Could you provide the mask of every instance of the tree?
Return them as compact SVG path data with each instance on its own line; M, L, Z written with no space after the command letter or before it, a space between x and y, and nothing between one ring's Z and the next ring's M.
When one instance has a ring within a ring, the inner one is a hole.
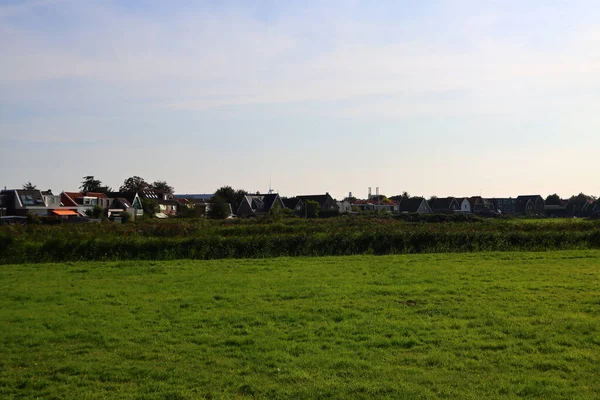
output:
M151 218L159 211L159 205L157 201L153 199L143 199L142 201L142 205L144 213L144 215L146 215Z
M230 186L223 186L217 190L214 194L213 198L218 197L222 198L225 202L230 204L233 210L237 210L242 201L244 196L248 194L245 190L238 189L237 191Z
M408 199L411 197L409 193L406 191L404 191L401 195L397 195L390 197L390 199L396 201L400 201Z
M168 194L172 194L174 193L174 189L172 186L168 185L166 181L156 181L150 185L151 190L155 190Z
M119 190L122 192L137 192L147 190L150 186L143 178L136 176L132 176L134 177L127 178L122 185Z
M107 186L103 186L101 181L94 178L94 176L85 176L79 189L83 192L88 192L107 193L112 191L112 188Z
M216 219L223 219L227 218L230 214L230 207L226 200L220 196L216 195L211 199L210 208L207 214L209 218Z
M307 200L304 205L305 209L305 216L308 218L314 218L318 217L320 210L320 205L317 201Z
M561 199L559 195L555 193L555 194L550 195L546 198L545 203L547 205L562 205L562 203Z
M22 188L24 189L22 190L37 190L37 186L32 184L29 180L27 183L23 184Z

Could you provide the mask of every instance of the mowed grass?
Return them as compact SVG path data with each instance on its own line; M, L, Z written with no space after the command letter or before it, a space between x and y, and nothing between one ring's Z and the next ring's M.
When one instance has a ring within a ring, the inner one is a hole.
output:
M568 252L451 254L240 260L7 265L0 267L0 398L108 398L171 399L204 398L462 398L597 398L600 388L600 251L572 251Z

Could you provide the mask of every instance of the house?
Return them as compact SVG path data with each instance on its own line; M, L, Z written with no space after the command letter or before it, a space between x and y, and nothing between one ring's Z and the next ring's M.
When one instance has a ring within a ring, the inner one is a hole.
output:
M143 207L142 200L137 192L110 192L105 195L110 199L112 199L108 208L109 210L109 218L113 212L116 213L120 210L130 213L133 218L134 219L143 215ZM116 199L120 200L117 204L114 204ZM126 200L124 204L121 200ZM124 207L127 205L129 207Z
M242 200L236 214L241 217L251 217L268 213L273 208L279 207L280 208L284 208L285 206L280 197L277 193L272 193L268 194L245 195Z
M319 195L300 195L296 197L300 198L304 202L310 201L314 201L318 203L321 211L333 211L338 210L338 206L335 200L331 196L327 191L325 194Z
M579 195L571 198L568 202L566 206L566 212L568 216L583 217L588 217L592 215L596 206L597 201L595 199L588 197L584 195Z
M545 210L545 202L541 195L521 195L516 198L515 214L524 215L542 215Z
M482 197L480 196L474 196L467 199L469 200L471 212L476 213L481 213L490 210L487 210L484 202Z
M565 217L569 216L566 206L561 204L562 205L545 205L545 210L544 212L546 216L553 217L553 218L558 217Z
M8 196L4 194L0 194L0 217L3 217L7 215Z
M125 213L129 214L132 221L136 215L136 211L132 204L128 199L121 197L115 197L111 203L108 209L108 217L112 219L113 218L119 218Z
M59 195L60 199L61 207L76 210L81 215L85 216L95 208L93 207L99 206L105 209L109 209L112 200L104 193L92 192L63 192Z
M293 198L282 198L282 201L285 207L291 210L297 215L302 215L304 212L304 203L301 198L295 197L291 197Z
M349 201L345 200L341 200L343 201L337 201L336 203L338 207L339 212L342 213L347 213L347 214L352 212L352 205Z
M444 198L434 198L428 202L431 208L434 213L453 213L459 211L461 206L455 197L446 197Z
M517 215L517 199L513 198L493 198L489 200L493 203L494 211L504 215Z
M178 201L173 199L159 199L158 202L159 208L159 212L168 216L176 216L178 212L179 208L180 205Z
M411 197L407 199L403 199L400 203L399 208L399 213L432 213L433 211L429 204L424 198L420 197Z
M471 207L471 203L470 203L468 198L463 198L461 199L457 199L457 200L459 203L460 207L459 211L465 213L470 213L472 212Z
M26 216L27 214L31 214L39 216L48 216L48 208L44 200L44 198L40 190L28 190L14 189L12 190L4 190L0 193L3 197L3 201L5 210L4 213L8 216Z
M359 210L363 212L370 211L384 211L396 214L400 212L400 203L396 201L388 200L382 202L377 198L372 198L369 200L356 200L351 203L351 207Z

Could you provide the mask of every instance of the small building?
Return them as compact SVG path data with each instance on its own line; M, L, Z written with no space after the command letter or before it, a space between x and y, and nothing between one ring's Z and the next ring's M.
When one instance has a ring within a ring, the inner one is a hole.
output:
M317 195L302 195L296 196L300 199L305 203L308 201L314 201L318 203L321 211L334 211L339 209L337 203L327 191L325 194Z
M472 212L471 207L471 203L470 203L468 198L464 198L460 199L457 199L457 202L458 200L460 206L460 210L459 211L463 213L470 213Z
M4 209L5 216L25 216L29 214L40 216L48 216L48 208L44 200L44 198L40 190L29 190L13 189L11 190L4 190L0 193L3 197Z
M303 200L297 197L292 197L290 198L282 198L282 202L286 208L291 210L297 215L302 215L304 212L304 204Z
M417 213L421 214L428 213L432 213L433 211L429 204L428 204L427 200L421 197L411 197L407 199L403 199L400 203L399 208L399 213Z
M447 197L443 198L433 198L428 202L431 208L434 213L453 213L459 211L461 206L457 200L453 197Z
M489 200L491 200L494 207L494 211L504 215L517 215L517 199L513 198L493 198Z
M543 215L545 211L545 202L541 195L521 195L516 198L515 214L522 215Z
M246 195L243 198L236 214L240 217L254 217L259 215L268 213L272 209L276 207L283 208L285 207L280 197L277 193L272 193L268 194Z

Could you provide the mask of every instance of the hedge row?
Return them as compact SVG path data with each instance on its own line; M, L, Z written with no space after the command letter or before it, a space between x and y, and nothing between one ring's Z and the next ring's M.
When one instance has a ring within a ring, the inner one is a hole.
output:
M363 232L263 235L249 236L181 237L160 237L118 236L105 239L92 239L51 237L42 242L20 240L4 236L0 240L0 264L105 260L134 260L208 259L229 258L261 258L283 256L320 256L366 254L388 254L450 252L539 250L600 249L600 230L576 232L533 232L525 231L503 232L421 232L411 231L390 233L372 232Z

